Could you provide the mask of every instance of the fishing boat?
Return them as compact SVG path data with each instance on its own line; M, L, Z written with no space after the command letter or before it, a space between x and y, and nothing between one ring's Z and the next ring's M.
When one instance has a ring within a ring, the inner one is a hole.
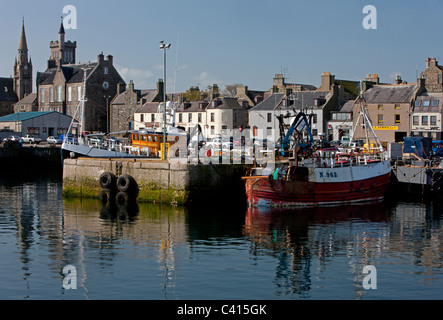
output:
M375 201L383 199L389 183L391 172L391 164L386 151L381 144L376 135L361 102L361 110L357 125L362 119L364 127L367 131L366 135L367 141L363 148L343 151L335 147L330 147L314 143L307 118L304 113L298 113L284 138L278 151L274 166L260 167L253 168L248 176L242 177L245 183L247 199L250 206L268 206L275 207L298 206L324 206L350 204L368 201ZM291 147L287 144L290 140L295 141Z

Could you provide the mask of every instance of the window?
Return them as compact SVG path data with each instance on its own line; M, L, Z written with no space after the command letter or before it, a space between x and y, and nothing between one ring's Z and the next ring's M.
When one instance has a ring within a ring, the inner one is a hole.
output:
M437 116L430 116L430 124L432 125L436 125L437 123Z
M431 106L434 107L438 107L439 103L439 100L432 100L432 102Z
M420 107L421 105L421 100L416 100L415 103L415 107Z
M400 104L395 104L395 109L398 109L396 110L400 109Z
M188 116L188 122L191 123L192 121L192 113L189 113Z
M155 122L155 114L151 114L151 122Z
M213 126L211 126L211 134L214 135L215 133L215 127Z
M144 114L140 114L140 122L143 123L144 121Z
M422 125L428 125L428 116L422 116Z
M425 100L423 104L424 107L429 107L430 105L430 101L429 100Z
M61 86L57 86L57 102L62 102L62 88Z
M28 127L27 130L27 134L35 135L39 135L40 131L40 128L36 127Z
M77 101L81 101L82 99L82 88L83 87L79 86L77 88Z
M379 114L378 117L378 124L383 124L383 114Z
M270 122L272 122L272 113L267 113L267 120L268 124Z
M181 113L179 113L179 123L182 123L183 121L183 114Z
M312 132L313 136L317 136L318 134L318 130L317 129L313 129Z
M5 91L3 92L8 93L8 89L5 85L4 90Z
M237 114L235 111L233 114L233 121L235 124L238 120L237 119Z
M419 116L413 116L413 125L419 125Z
M215 113L211 113L211 122L215 122Z
M49 90L50 102L54 102L54 89L52 86Z
M400 115L399 114L395 114L395 124L400 124Z
M313 118L312 123L315 124L317 123L317 114L314 114L312 120Z
M68 91L67 94L67 101L70 102L72 101L72 87L68 87L67 90Z
M438 83L440 83L441 85L442 81L442 74L438 74Z
M109 74L109 70L108 67L104 67L104 74L107 75Z
M40 102L43 103L44 103L45 99L45 94L44 96L45 91L44 88L40 88Z
M198 122L201 123L202 121L202 114L200 113L198 113Z
M383 105L378 105L378 110L383 110Z

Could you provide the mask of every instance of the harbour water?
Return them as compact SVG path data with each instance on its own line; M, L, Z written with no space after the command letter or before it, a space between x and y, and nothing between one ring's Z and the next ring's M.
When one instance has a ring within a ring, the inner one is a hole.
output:
M282 211L268 211L246 210L226 207L227 199L221 199L210 206L198 209L187 209L156 204L141 204L128 208L113 209L103 208L97 200L63 199L61 178L44 176L28 178L0 178L0 300L112 300L116 299L135 300L304 300L443 299L443 204L436 201L424 203L393 200L371 205ZM65 266L70 266L76 273L66 273ZM365 266L372 266L371 272L364 273ZM66 278L74 275L68 284ZM372 288L368 287L368 275Z

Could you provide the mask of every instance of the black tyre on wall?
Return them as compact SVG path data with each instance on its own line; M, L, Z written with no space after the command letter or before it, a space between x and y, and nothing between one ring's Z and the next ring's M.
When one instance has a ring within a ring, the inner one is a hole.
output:
M111 172L105 172L103 173L102 173L99 180L100 182L100 186L104 189L115 190L117 187L117 179L115 175Z

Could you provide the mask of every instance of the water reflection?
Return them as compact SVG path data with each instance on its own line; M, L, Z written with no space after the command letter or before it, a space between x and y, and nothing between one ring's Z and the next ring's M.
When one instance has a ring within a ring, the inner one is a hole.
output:
M227 209L215 204L212 208L188 209L153 204L103 205L98 200L63 199L61 195L61 181L44 179L37 179L32 181L0 181L0 284L0 298L7 299L216 299L330 299L391 298L402 299L428 297L440 298L443 291L442 205L437 202L424 204L400 202L341 207L287 210ZM371 291L362 288L362 270L365 265L375 265L380 275L379 289ZM66 290L62 288L63 267L69 264L77 268L78 290ZM415 292L421 292L421 296L414 296Z

